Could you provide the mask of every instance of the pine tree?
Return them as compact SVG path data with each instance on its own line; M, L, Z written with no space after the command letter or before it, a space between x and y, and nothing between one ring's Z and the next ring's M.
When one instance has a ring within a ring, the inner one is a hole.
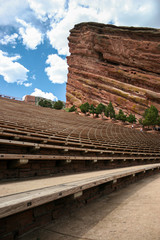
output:
M96 112L96 109L92 103L90 106L90 110L89 111L92 115L93 113L93 117Z
M50 100L42 99L38 102L39 107L40 106L49 108L53 108L52 104Z
M77 109L74 104L71 108L69 108L68 112L75 112Z
M157 121L159 116L158 115L158 111L156 107L152 105L151 106L151 107L145 110L145 112L143 116L144 119L142 121L143 126L153 126L157 125Z
M81 112L87 114L85 113L89 112L90 106L88 102L85 103L80 106L80 108Z
M107 107L107 112L109 112L109 115L111 119L114 118L115 118L115 111L113 106L111 102L111 100Z
M104 113L106 117L109 117L110 116L110 112L109 111L107 106Z
M130 123L133 123L137 121L135 115L131 114L127 117L127 121Z
M98 117L99 114L101 114L103 118L103 116L102 114L104 113L106 108L105 105L104 106L101 102L96 108L96 116Z
M59 100L55 102L53 108L58 110L62 109L64 105L62 101Z
M116 119L119 120L123 121L124 123L126 121L127 117L121 109L120 108L118 115L116 115Z

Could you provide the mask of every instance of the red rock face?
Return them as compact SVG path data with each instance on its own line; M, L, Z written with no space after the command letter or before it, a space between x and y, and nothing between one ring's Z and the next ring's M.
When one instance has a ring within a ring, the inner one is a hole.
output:
M24 101L28 103L28 104L35 105L35 96L27 95L26 94Z
M71 55L67 59L69 68L66 98L68 107L74 104L77 106L87 101L91 104L96 105L101 102L107 105L110 100L118 110L120 108L131 112L136 113L141 115L147 107L153 104L160 110L160 29L124 27L118 27L111 25L107 25L95 23L82 23L77 25L70 31L69 42L70 51Z

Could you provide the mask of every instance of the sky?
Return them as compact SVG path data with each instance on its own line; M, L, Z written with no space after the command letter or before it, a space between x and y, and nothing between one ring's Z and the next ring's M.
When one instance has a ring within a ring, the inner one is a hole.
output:
M20 98L24 98L25 95L31 95L44 97L53 100L66 100L66 87L68 67L66 58L69 54L68 42L69 30L73 28L76 23L93 21L106 24L111 23L118 26L139 26L160 28L160 0L22 0L0 0L0 88L0 94Z

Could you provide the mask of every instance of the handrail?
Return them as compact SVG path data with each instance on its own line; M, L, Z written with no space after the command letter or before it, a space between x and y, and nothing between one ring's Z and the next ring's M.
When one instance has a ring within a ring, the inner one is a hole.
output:
M0 97L4 98L9 99L20 101L22 101L22 98L17 97L9 96L2 94L0 94Z

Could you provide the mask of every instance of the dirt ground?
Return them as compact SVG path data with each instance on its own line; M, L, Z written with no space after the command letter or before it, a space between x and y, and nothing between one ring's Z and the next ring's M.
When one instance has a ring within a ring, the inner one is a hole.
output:
M54 222L32 232L22 237L21 240L160 240L160 174L157 174L130 185L127 187L111 194L98 199L79 209L74 210L70 215L60 218Z

